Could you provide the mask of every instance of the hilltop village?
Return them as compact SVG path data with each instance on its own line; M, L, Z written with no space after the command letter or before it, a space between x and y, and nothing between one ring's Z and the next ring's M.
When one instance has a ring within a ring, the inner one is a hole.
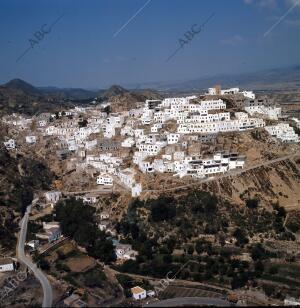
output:
M274 105L273 101L266 98L256 99L254 93L249 91L239 92L238 88L221 90L216 87L209 90L206 96L201 98L195 96L168 98L161 100L147 100L143 103L138 103L137 108L117 113L111 113L109 102L98 106L78 107L53 114L45 113L29 118L16 114L2 118L2 122L10 127L12 131L4 143L5 147L11 151L16 151L25 144L32 147L32 150L43 152L47 160L47 153L55 154L58 160L62 160L67 171L72 169L89 171L95 184L105 187L112 187L115 182L128 189L133 197L139 196L143 190L143 186L140 180L143 174L152 173L164 173L181 178L188 176L201 179L226 173L234 169L243 168L247 159L243 153L224 151L216 152L209 156L204 156L199 149L200 144L214 144L219 133L240 133L255 129L264 128L271 136L284 143L299 143L299 137L288 123L281 121L281 108ZM242 99L238 100L238 104L235 109L223 100L214 98L218 95L242 95ZM274 125L267 125L271 120ZM295 122L298 128L300 122Z
M191 194L179 194L178 199L167 194L179 187L204 183L230 176L234 176L276 160L299 153L299 137L300 123L298 119L281 111L282 107L266 96L257 98L253 91L242 91L238 88L222 90L218 85L202 95L139 101L134 108L117 112L110 101L99 103L95 100L87 105L77 106L54 113L41 113L30 117L16 113L2 117L1 124L4 128L3 145L12 157L33 157L42 162L54 174L48 190L36 191L29 220L29 229L25 243L27 254L42 268L56 277L61 277L65 282L59 282L58 302L67 306L86 305L85 300L94 305L111 293L111 289L97 289L97 296L91 291L88 297L77 291L67 298L70 286L82 285L81 274L89 281L84 287L97 285L97 281L116 275L105 264L113 262L115 267L122 272L122 266L129 266L130 262L145 263L146 269L155 249L172 259L182 254L181 245L195 245L198 255L206 253L199 245L227 246L234 251L228 262L234 257L246 258L249 263L252 245L259 245L263 237L285 240L289 243L296 238L283 226L262 226L259 219L254 223L247 225L247 232L254 232L250 240L236 225L242 217L236 214L237 208L229 206L209 192L191 190ZM140 301L157 295L150 287L142 288L143 283L128 284L124 276L117 274L118 281L135 301ZM247 185L238 192L240 202L246 202L247 207L257 209L260 199ZM255 214L267 221L269 216L282 209L268 199L270 214L259 208ZM159 245L172 242L171 233L178 228L177 242L167 254ZM15 263L8 258L0 260L4 272L14 271ZM191 215L190 221L186 221L179 209L187 204L185 211ZM289 202L280 182L280 202ZM168 221L173 219L175 212L181 213L176 220L176 226L168 227ZM240 252L235 252L235 246L244 247L248 240L251 245ZM16 167L21 175L27 173L20 162ZM197 242L193 242L189 228L192 224ZM290 196L294 202L299 202L296 193ZM213 215L212 231L207 223ZM211 288L220 296L224 290ZM140 213L136 204L146 206ZM242 278L228 278L227 285L231 282ZM285 180L283 173L279 167L278 175ZM245 286L250 276L240 284ZM230 223L232 231L226 231ZM124 295L118 289L115 294ZM145 271L150 274L152 266ZM287 165L293 171L294 165ZM293 185L286 183L294 191ZM133 237L128 239L128 231ZM100 261L101 269L96 265Z

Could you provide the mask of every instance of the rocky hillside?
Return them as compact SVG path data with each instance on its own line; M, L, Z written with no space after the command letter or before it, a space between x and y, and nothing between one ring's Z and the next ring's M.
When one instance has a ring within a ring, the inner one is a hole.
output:
M34 159L19 155L13 156L3 147L1 139L0 150L0 212L0 253L10 253L13 249L15 247L16 241L14 234L17 230L17 226L16 219L20 218L20 212L23 213L29 203L30 204L33 198L34 191L42 189L48 189L54 175L48 170L44 164Z
M12 113L16 112L31 115L43 112L53 112L61 110L61 108L70 108L75 106L73 105L85 105L90 103L96 98L97 103L107 102L111 103L112 112L127 110L135 107L137 102L143 102L147 99L161 99L162 95L155 91L149 90L135 90L129 91L119 86L115 85L106 90L92 91L82 89L46 87L37 88L22 80L18 79L14 79L5 84L0 87L0 114Z
M134 91L130 91L123 88L119 86L114 85L107 90L102 93L98 96L98 101L105 101L111 103L111 109L113 112L117 112L131 109L136 107L136 102L143 102L148 99L162 99L162 95L155 91L150 90Z
M72 105L62 101L52 96L45 95L36 88L29 84L21 80L13 80L6 84L0 87L0 114L14 113L15 112L31 115L42 112L54 112L58 110L63 106L65 107L69 106L71 107Z
M49 185L52 181L53 175L42 162L40 162L32 158L28 158L20 154L19 154L14 157L1 145L0 150L0 172L1 176L0 185L0 207L8 207L22 212L31 201L35 190L49 189Z
M22 210L31 202L34 190L43 189L48 189L52 180L53 174L51 174L43 163L18 155L15 157L11 157L7 151L3 147L0 151L0 171L1 175L0 192L0 206L8 206L18 210Z
M294 160L290 159L275 163L271 165L250 170L240 175L231 177L224 178L214 181L202 185L202 188L211 192L225 196L226 196L235 202L240 203L244 200L254 198L261 200L262 203L267 204L279 202L279 204L289 209L300 207L300 197L299 193L300 181L300 158Z

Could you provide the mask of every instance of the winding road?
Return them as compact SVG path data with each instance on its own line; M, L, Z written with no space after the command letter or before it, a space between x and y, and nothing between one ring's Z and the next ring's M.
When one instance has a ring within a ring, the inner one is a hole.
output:
M51 284L49 283L48 279L44 273L39 269L37 267L28 257L26 257L24 248L26 239L28 221L31 208L39 199L34 199L30 205L28 206L23 218L21 222L21 228L18 239L17 248L17 256L20 262L24 263L34 274L35 276L40 282L42 286L44 296L43 301L42 307L52 307L52 303L53 297Z

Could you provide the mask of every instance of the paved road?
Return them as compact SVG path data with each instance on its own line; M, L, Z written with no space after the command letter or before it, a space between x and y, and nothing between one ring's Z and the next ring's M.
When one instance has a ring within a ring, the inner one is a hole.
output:
M299 156L299 153L292 153L292 154L271 160L265 162L257 165L246 167L248 168L234 170L220 176L211 177L203 179L200 179L199 181L189 184L175 187L156 190L144 190L143 193L148 192L163 192L176 190L180 189L184 189L189 187L196 186L200 184L205 183L212 181L218 180L220 179L239 175L251 170L266 166L279 162L289 159L296 157L294 156Z
M31 210L32 205L36 203L39 199L33 199L32 204L28 206L25 214L21 222L21 228L18 240L17 249L17 255L18 259L28 267L33 272L35 276L40 282L42 286L44 295L43 300L43 302L42 306L45 307L52 307L52 298L53 300L52 288L48 280L48 279L41 270L37 268L37 267L30 259L26 257L24 249L26 239L28 219L29 219L29 214Z
M213 298L205 297L183 297L181 298L175 298L159 301L146 305L144 306L147 307L174 307L187 306L185 307L192 306L212 306L227 307L231 305L231 303L225 300Z

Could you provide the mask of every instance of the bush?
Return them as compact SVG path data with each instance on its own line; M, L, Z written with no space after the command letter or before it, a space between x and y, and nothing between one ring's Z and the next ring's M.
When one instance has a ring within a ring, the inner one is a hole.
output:
M274 286L270 285L263 285L263 289L266 295L269 297L274 294L275 290Z
M50 268L50 266L49 262L42 258L41 258L38 264L39 267L43 270L48 271Z
M256 199L249 199L247 200L246 201L246 206L251 209L256 209L258 207L259 203L260 202Z
M151 216L152 221L157 222L165 221L173 219L176 215L176 204L174 198L160 197L156 200L151 200L150 202Z
M272 275L276 275L278 272L278 267L276 266L271 266L269 269L269 273Z
M70 268L64 263L60 261L58 261L55 266L58 271L61 271L70 272Z
M117 274L116 277L118 281L124 289L129 289L135 286L136 286L136 281L131 277L127 275L121 274Z
M254 261L262 259L265 259L267 255L266 251L265 250L262 246L261 244L256 244L252 247L251 252L251 256Z
M186 200L184 200L185 203L190 206L192 210L195 214L204 213L207 215L210 215L216 212L217 208L218 200L216 196L212 195L208 192L202 191L194 191L187 195Z
M246 231L239 228L238 228L234 231L233 236L236 238L238 246L239 245L243 245L248 243L249 241L247 237L247 235Z
M93 269L84 274L84 281L85 285L92 288L97 287L101 287L103 286L103 282L107 279L105 274L104 272L99 270L100 269Z
M114 247L111 241L106 238L106 234L98 230L97 226L94 220L95 209L87 204L84 204L82 200L77 200L73 198L61 201L59 201L55 209L56 218L60 223L61 228L64 235L72 237L78 244L86 248L89 254L98 259L106 263L108 263L115 260L116 258L114 251Z

